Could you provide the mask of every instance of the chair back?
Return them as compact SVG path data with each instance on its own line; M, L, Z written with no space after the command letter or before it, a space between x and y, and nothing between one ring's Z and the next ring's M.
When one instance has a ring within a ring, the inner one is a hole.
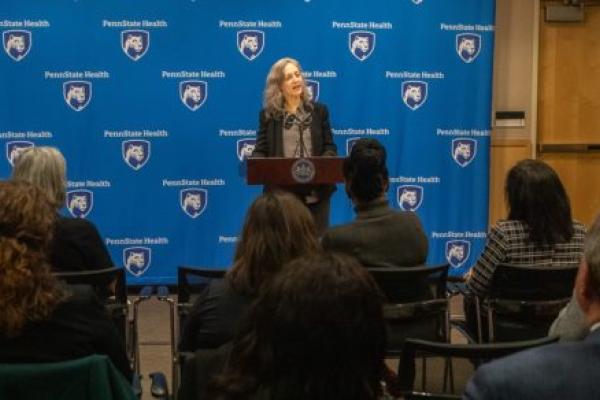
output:
M489 297L516 300L554 300L564 298L571 297L575 279L578 270L578 266L564 266L538 267L523 265L501 264L496 267L493 277Z
M486 344L455 344L434 342L416 339L407 339L401 352L398 376L401 390L410 392L414 390L415 384L415 358L425 355L452 363L445 368L439 368L439 371L444 370L443 374L438 373L440 380L434 384L440 392L451 394L457 390L460 394L472 375L471 371L466 371L473 367L478 368L481 364L515 353L536 347L556 342L559 338L553 337L545 337L540 339L524 341ZM460 381L456 383L454 371L462 372ZM462 368L453 368L453 363L462 361ZM431 361L429 365L436 366Z
M177 283L178 289L178 303L190 303L194 295L198 295L206 288L212 279L223 279L227 270L211 268L188 266L179 266L177 272L178 279Z
M396 267L389 267L367 268L386 297L388 303L405 303L446 297L446 284L448 273L449 263L432 266Z
M114 294L116 302L123 303L127 303L127 294L124 269L119 267L111 267L103 269L78 271L58 272L54 273L55 277L69 285L87 285L92 286L102 299L108 285L111 285L114 281Z
M106 355L92 355L81 359L51 363L0 364L0 399L64 399L93 400L98 399L131 400L136 399L130 383L126 379L113 365Z
M560 311L571 300L575 278L578 270L578 266L556 266L543 268L523 265L500 264L495 270L489 295L483 303L487 310L489 341L509 341L531 339L546 336L549 327Z

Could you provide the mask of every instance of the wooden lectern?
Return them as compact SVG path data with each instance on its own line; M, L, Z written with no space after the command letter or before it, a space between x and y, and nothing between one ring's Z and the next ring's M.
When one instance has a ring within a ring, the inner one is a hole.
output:
M247 183L250 185L264 185L267 187L281 187L294 192L309 190L318 185L332 185L343 181L342 165L345 157L318 157L296 158L270 157L266 158L247 158Z

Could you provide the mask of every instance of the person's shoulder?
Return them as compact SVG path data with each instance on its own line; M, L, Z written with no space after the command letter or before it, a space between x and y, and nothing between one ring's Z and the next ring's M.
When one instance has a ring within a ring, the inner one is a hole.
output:
M57 308L57 312L64 315L73 313L79 317L83 317L87 316L90 310L96 310L102 307L95 290L90 285L66 285L62 287L65 296L63 300Z
M65 229L87 229L87 230L91 229L96 230L95 225L90 221L84 218L73 218L61 216L57 220L57 227Z

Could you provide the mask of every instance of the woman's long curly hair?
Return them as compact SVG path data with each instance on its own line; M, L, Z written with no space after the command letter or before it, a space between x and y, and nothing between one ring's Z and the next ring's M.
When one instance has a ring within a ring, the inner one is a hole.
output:
M208 398L221 400L256 399L267 393L270 400L328 400L333 399L356 400L375 400L380 397L384 355L386 346L386 332L382 308L382 296L370 273L352 257L336 254L315 254L300 258L288 264L261 294L250 311L244 328L234 340L229 358L223 372L208 385Z
M47 319L63 297L62 291L58 288L47 261L47 253L54 226L56 209L48 197L39 189L33 185L22 181L6 181L0 183L0 335L7 337L17 336L28 322Z
M298 61L292 58L286 57L280 59L273 64L268 74L264 91L263 107L264 107L267 118L277 118L283 115L285 107L285 101L281 86L284 81L284 70L287 64L291 63L294 65L301 71L303 71ZM309 99L310 97L306 85L304 85L301 97L303 105L307 111L312 110L312 105Z

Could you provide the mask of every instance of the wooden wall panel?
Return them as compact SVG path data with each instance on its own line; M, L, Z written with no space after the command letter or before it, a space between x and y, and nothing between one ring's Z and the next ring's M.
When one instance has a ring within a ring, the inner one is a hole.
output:
M519 161L523 159L530 158L531 148L529 140L511 139L500 139L498 140L492 140L490 167L490 196L489 219L490 225L494 224L498 219L506 218L507 214L504 198L504 183L507 172Z
M587 7L585 11L585 23L547 23L543 21L543 13L541 13L539 46L538 132L538 143L600 143L600 7Z
M600 212L600 158L598 153L583 153L579 154L575 153L544 153L540 158L552 166L558 173L566 189L571 201L571 205L574 218L585 224L588 228L595 218Z

